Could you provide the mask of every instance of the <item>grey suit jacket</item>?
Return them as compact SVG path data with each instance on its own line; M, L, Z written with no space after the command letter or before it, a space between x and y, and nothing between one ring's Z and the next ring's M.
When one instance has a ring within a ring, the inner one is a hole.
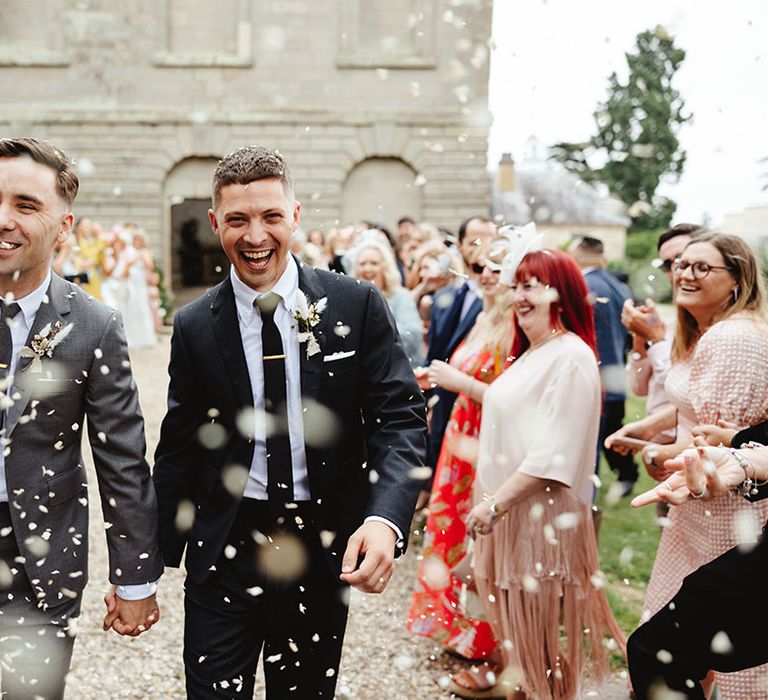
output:
M20 357L11 394L14 403L7 411L5 471L13 529L27 574L40 604L49 609L80 595L87 581L88 513L87 484L81 449L84 420L88 420L88 433L98 479L109 552L110 582L124 585L144 583L159 578L162 571L156 529L156 500L145 455L144 428L120 315L54 274L47 294L28 337L26 347L31 347L33 337L49 324L73 325L71 331L55 348L51 358L43 357L39 364L28 357Z

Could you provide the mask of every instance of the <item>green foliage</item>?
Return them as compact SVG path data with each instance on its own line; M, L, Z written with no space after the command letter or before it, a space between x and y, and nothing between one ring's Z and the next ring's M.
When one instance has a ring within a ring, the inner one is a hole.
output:
M631 232L668 227L676 208L674 201L655 193L662 179L678 180L685 165L686 153L680 146L677 135L681 126L692 118L684 114L684 101L679 92L672 87L673 78L685 58L685 50L675 47L673 38L660 26L653 31L645 31L637 35L635 52L625 54L629 71L627 82L622 84L615 73L610 75L607 100L595 112L596 132L588 141L580 143L559 143L551 148L551 155L587 182L602 182L629 207L629 214L632 219Z
M657 229L653 230L646 230L634 232L627 236L625 251L625 256L630 259L640 261L651 261L657 257L657 240L664 229Z
M634 509L629 505L630 498L623 498L615 503L607 503L606 496L615 477L602 457L600 477L603 483L597 501L603 512L598 541L601 569L606 574L608 598L615 616L623 630L628 633L636 628L641 614L647 583L650 577L660 536L660 531L654 506ZM625 423L645 417L645 400L631 395L627 398ZM641 466L640 476L633 492L634 496L653 487L655 483Z
M160 312L166 324L170 322L171 316L171 312L173 309L173 303L166 287L164 283L164 273L161 267L156 262L153 269L157 276L158 282L159 299L161 311Z

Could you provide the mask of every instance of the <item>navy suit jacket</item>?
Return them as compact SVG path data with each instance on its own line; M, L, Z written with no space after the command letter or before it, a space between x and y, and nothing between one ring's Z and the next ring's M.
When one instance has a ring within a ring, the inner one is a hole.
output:
M615 376L622 376L625 363L625 355L628 333L621 321L621 313L624 302L632 296L628 286L616 279L609 271L596 267L585 274L585 281L592 297L598 353L602 372L609 368L614 368ZM616 390L615 382L611 382L611 386L606 391L606 400L620 400L626 398L626 392Z
M314 421L322 421L326 410L337 416L337 433L326 440L305 444L314 527L336 533L335 541L325 550L332 567L339 569L347 540L368 515L377 515L392 521L407 537L420 483L409 474L414 467L425 464L426 428L424 403L385 300L372 284L302 265L294 259L289 264L299 264L299 286L311 303L327 296L327 305L314 332L322 350L308 358L304 345L300 350L300 369L305 435L318 434ZM222 552L246 485L245 475L237 476L232 467L251 465L254 443L237 428L238 415L253 406L253 395L242 345L230 276L175 314L169 370L168 411L162 425L153 475L158 497L161 549L166 566L179 566L186 547L186 568L193 581L202 582ZM197 437L200 426L214 422L222 428L223 441L216 447L202 446ZM177 530L176 515L182 500L194 505L195 519L190 531ZM324 358L337 353L352 353L342 359L324 363ZM333 332L338 325L350 329L346 335Z

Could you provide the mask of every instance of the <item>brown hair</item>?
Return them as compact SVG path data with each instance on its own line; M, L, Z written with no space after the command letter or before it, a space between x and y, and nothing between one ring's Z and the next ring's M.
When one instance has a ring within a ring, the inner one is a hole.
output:
M705 232L695 235L686 248L692 244L708 243L716 248L723 258L726 266L738 285L738 294L735 298L732 294L728 296L721 311L716 314L711 325L741 311L750 311L765 317L765 289L761 271L755 254L746 242L738 236L719 232ZM700 337L708 329L700 327L692 315L685 309L678 306L676 331L671 356L673 361L680 361L691 355Z
M232 184L246 185L253 181L265 179L276 179L281 182L286 193L292 196L294 191L292 176L282 156L278 151L259 146L244 146L235 150L220 161L214 172L213 179L213 203L214 207L218 204L220 193L222 188Z
M0 158L10 158L27 157L53 170L56 174L56 190L58 195L70 208L79 190L79 180L71 166L70 160L65 153L49 142L28 137L18 138L0 138Z

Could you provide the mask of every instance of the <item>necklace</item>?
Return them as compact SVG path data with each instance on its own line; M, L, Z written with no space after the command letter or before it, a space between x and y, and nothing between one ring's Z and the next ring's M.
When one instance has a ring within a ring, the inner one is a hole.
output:
M547 337L541 340L536 343L530 345L526 350L520 357L518 361L521 361L528 356L535 350L541 347L553 339L562 335L563 335L564 331L560 330L553 330Z

